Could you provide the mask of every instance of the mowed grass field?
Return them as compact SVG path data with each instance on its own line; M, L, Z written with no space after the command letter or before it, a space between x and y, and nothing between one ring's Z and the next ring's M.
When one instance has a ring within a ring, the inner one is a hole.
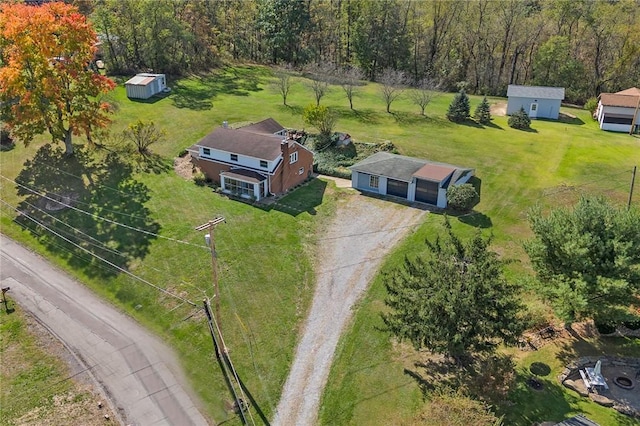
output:
M219 196L176 175L171 169L173 158L223 122L253 122L272 117L286 127L303 129L302 110L315 100L304 78L296 77L286 107L273 87L269 68L237 65L203 76L170 82L171 94L148 102L129 101L121 84L109 97L116 107L111 133L116 134L135 120L152 120L168 133L164 141L150 148L161 157L161 167L149 173L132 170L119 162L109 163L104 152L93 155L100 160L89 168L66 168L63 159L38 156L47 140L44 136L26 148L20 145L0 154L2 211L2 231L46 255L165 338L179 352L188 375L212 418L222 422L229 417L227 392L218 371L202 312L163 295L126 275L114 273L67 244L43 244L44 238L15 225L15 208L22 199L13 181L20 173L43 186L34 189L40 192L53 192L44 182L56 182L55 188L81 185L86 196L77 206L119 222L149 224L162 237L137 237L117 226L94 226L80 213L68 216L76 228L97 231L101 241L114 241L130 272L197 303L211 294L211 260L202 237L193 227L221 214L228 220L216 229L223 325L226 342L238 371L267 416L272 415L292 359L300 324L304 319L314 285L314 242L331 216L340 191L319 179L284 198L278 208L262 209ZM352 111L340 87L333 87L321 102L340 114L336 130L350 133L358 142L392 141L403 154L475 168L481 183L481 201L474 214L451 220L459 232L470 233L478 229L494 235L495 250L516 261L507 275L516 280L529 273L521 241L529 236L525 212L538 202L547 207L570 204L582 192L605 194L620 203L626 202L633 164L640 162L640 139L626 135L602 132L583 109L562 108L567 117L561 121L534 121L531 133L509 129L506 117L495 117L490 127L449 123L444 116L453 94L442 94L428 106L425 117L406 97L393 103L389 115L374 83L360 87ZM353 326L342 341L322 409L323 424L382 424L373 419L397 420L410 415L421 403L415 382L403 373L401 358L386 334L376 331L384 292L378 279L355 315ZM439 232L442 216L430 215L421 229L399 248L386 267L392 267L405 252L422 250L424 238ZM126 250L132 241L144 250ZM118 179L108 179L110 171L118 170ZM527 303L541 310L539 302L533 298ZM472 111L481 99L472 97ZM490 99L493 104L505 99ZM25 163L37 156L37 162Z

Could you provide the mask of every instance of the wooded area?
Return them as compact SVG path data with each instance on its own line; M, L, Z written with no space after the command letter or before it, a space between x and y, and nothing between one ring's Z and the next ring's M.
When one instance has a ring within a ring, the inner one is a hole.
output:
M140 1L136 0L75 0L76 4L92 19L103 43L105 59L112 74L128 74L134 71L149 70L177 75L204 71L230 60L279 65L289 64L299 69L308 64L331 64L340 68L359 67L370 80L377 81L385 68L403 71L411 83L433 78L444 90L457 91L462 83L470 94L505 95L507 84L530 84L566 87L566 101L581 102L604 91L616 91L637 85L640 80L640 0L478 0L474 1L390 0L220 0L213 1L173 0Z

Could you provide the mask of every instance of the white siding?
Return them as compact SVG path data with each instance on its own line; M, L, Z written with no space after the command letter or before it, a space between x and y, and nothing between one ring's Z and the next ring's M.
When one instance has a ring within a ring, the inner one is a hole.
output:
M235 165L252 169L258 171L263 171L267 173L273 173L273 169L278 163L281 158L281 155L273 161L267 161L267 168L260 167L260 163L261 159L256 158L239 154L237 154L239 160L235 161L231 161L231 152L217 150L209 147L211 155L204 155L204 147L200 147L199 157L203 158L210 159L232 165Z
M507 115L511 115L519 111L522 106L529 115L531 104L536 102L538 105L537 118L543 118L558 119L561 101L559 100L513 97L514 96L508 98Z

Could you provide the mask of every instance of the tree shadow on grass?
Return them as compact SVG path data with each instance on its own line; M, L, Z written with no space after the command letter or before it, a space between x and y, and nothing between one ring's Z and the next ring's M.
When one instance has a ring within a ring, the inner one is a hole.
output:
M490 122L486 124L485 123L484 127L493 128L495 129L504 130L504 128L498 125L493 122Z
M366 124L378 124L380 121L380 113L374 110L370 109L351 109L344 107L332 107L331 109L337 113L340 118L353 119L361 123Z
M149 210L143 205L150 199L148 187L132 178L132 166L122 161L116 153L110 153L100 160L93 158L83 147L77 147L74 156L65 156L63 150L47 145L40 148L32 159L26 161L23 169L16 179L18 195L25 197L18 207L20 212L15 221L29 231L50 251L67 260L70 265L92 277L107 277L117 275L120 268L126 269L132 261L143 258L148 254L150 245L161 226L151 218ZM127 225L121 227L115 222Z
M176 107L197 110L205 110L213 108L213 100L220 95L248 96L250 92L256 92L264 90L258 86L265 81L267 75L264 69L257 67L228 67L211 73L177 81L173 85L171 98Z
M303 107L295 105L279 105L279 109L287 112L295 116L301 116L303 113Z
M417 123L424 122L425 116L418 114L407 112L396 112L392 111L391 113L394 117L395 121L400 124L405 124L412 125Z

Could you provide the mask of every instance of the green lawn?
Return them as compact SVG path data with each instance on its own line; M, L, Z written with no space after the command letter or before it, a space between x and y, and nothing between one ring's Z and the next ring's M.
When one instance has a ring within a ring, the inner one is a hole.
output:
M106 223L99 223L82 213L65 211L56 216L109 245L103 255L155 284L196 302L212 294L210 255L202 246L204 237L193 228L220 214L228 220L216 229L224 331L234 362L265 414L272 415L293 356L298 330L309 303L314 282L312 259L314 240L333 213L337 190L321 181L315 181L282 200L285 206L267 210L227 199L181 178L171 171L171 161L176 155L223 122L258 121L271 116L285 126L303 129L302 110L314 100L303 79L295 77L287 107L269 85L270 71L263 67L237 66L205 76L170 82L171 95L145 103L128 100L121 84L109 97L117 105L112 130L114 134L138 119L152 120L168 133L165 141L150 148L163 159L154 172L144 173L105 153L82 157L73 164L43 147L47 140L43 137L28 146L0 153L0 173L13 181L17 176L40 191L59 192L69 188L81 196L78 207L114 221L132 223L171 238L189 241L193 246L134 232ZM606 194L624 203L633 167L640 159L640 138L599 131L586 110L562 109L577 118L559 122L534 120L532 133L509 129L505 117L496 117L490 127L451 124L443 116L453 95L445 93L428 106L425 118L407 99L394 102L388 115L374 84L361 87L352 112L340 87L333 87L322 102L340 113L337 130L349 133L359 142L391 140L401 153L475 168L482 183L482 199L475 215L454 219L456 229L468 234L478 227L495 235L495 249L513 259L523 258L522 241L529 233L525 218L527 209L538 202L546 206L572 201L582 191ZM49 257L168 340L179 352L188 374L208 408L208 413L219 422L227 418L224 402L229 399L214 362L212 347L201 313L177 302L122 274L115 274L72 246L43 235L31 234L15 224L16 212L3 204L0 220L2 231ZM407 416L421 402L411 378L387 364L397 357L385 334L370 331L380 323L378 315L384 291L377 281L356 315L352 329L341 343L338 361L331 378L323 409L324 422L366 424L377 418L392 420ZM415 250L424 237L438 231L440 217L432 216L401 250ZM0 178L0 197L12 206L29 199L17 194L15 184ZM509 275L517 278L528 268L525 262L515 265ZM375 351L360 350L361 338L371 343ZM54 219L48 219L61 232L71 232ZM472 110L481 99L471 96Z

